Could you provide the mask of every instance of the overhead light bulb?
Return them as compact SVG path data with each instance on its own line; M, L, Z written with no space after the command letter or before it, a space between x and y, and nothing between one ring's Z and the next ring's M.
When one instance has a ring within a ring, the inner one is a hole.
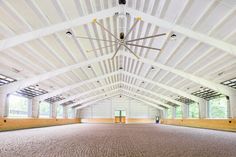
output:
M67 36L71 38L73 35L71 31L67 31L66 34Z
M0 78L3 79L7 78L6 77L0 74Z
M173 33L170 37L172 41L173 40L176 40L177 36L177 35Z
M39 88L37 84L34 89L37 90L39 90Z

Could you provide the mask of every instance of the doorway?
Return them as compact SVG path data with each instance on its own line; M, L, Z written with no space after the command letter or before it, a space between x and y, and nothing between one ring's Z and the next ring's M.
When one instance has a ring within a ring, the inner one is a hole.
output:
M116 110L115 113L115 123L126 123L126 111L124 110Z

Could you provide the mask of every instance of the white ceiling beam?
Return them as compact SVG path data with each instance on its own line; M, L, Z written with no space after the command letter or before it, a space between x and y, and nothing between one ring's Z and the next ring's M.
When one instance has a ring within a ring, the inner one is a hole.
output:
M147 64L158 67L162 69L173 73L191 81L196 83L214 90L218 92L229 96L230 95L236 95L236 90L234 89L223 85L200 77L186 72L175 68L170 67L160 63L152 61L152 60L144 58L140 58L140 61Z
M130 72L123 71L123 74L128 76L133 77L139 80L145 81L145 82L153 84L162 88L170 91L177 94L190 99L199 103L203 101L205 100L201 98L200 98L188 93L183 91L176 88L174 88L170 86L163 84L160 83L146 78L142 77L138 75L129 73Z
M123 94L124 95L127 97L129 97L136 100L148 105L156 108L162 110L163 110L165 109L161 107L152 103L145 100L141 99L137 97L131 96L133 95Z
M97 99L98 100L91 101L82 105L78 107L75 107L75 110L78 110L84 108L93 104L100 101L113 97L117 95L120 95L118 94L112 94L114 95L110 95L110 96Z
M144 98L152 102L154 102L158 104L159 105L165 106L165 107L169 108L173 107L172 106L160 101L156 99L151 98L147 96L142 95L134 92L133 91L122 88L121 90L125 92L131 93L138 96L142 98Z
M175 74L191 81L216 91L222 94L229 96L236 96L236 90L230 87L225 86L221 84L208 80L192 74L186 72L182 70L177 69L163 64L157 62L150 59L140 57L139 61L141 62L152 66L157 67ZM133 55L127 54L126 54L127 58L130 58L137 59L132 56Z
M93 92L96 92L103 89L108 88L113 86L118 85L121 83L117 82L115 83L114 83L106 85L96 88L90 89L92 90L87 90L86 92L75 94L77 95L73 95L65 99L61 100L55 103L59 104L62 104L71 100L77 99L78 98L84 96ZM105 95L104 93L103 95Z
M104 75L98 76L88 80L81 81L77 83L69 85L59 89L53 91L43 95L35 97L38 101L42 101L51 97L58 95L62 93L64 93L77 88L86 84L88 84L96 81L101 80L106 78L120 73L119 71L114 71L116 72L109 73Z
M32 85L37 84L37 83L48 79L56 76L67 72L70 71L77 69L84 66L89 65L93 63L96 63L101 61L106 60L111 58L113 54L107 54L109 55L105 55L98 57L85 61L71 65L63 67L63 68L58 69L48 72L42 74L29 78L17 81L13 83L0 87L0 93L11 93L19 90L29 86Z
M124 91L126 90L120 90L122 91L122 95L128 96L129 97L140 101L145 102L151 106L161 110L163 110L166 108L159 105L161 104L159 104L155 102L154 102L148 98L144 97L141 95L139 96L141 97L136 97L138 96L136 94L136 93L133 92L128 90ZM135 97L134 95L136 95ZM172 107L171 105L170 107Z
M67 21L57 24L53 25L43 28L26 33L22 34L9 38L2 40L0 40L0 52L5 49L10 48L23 43L36 39L52 34L57 32L66 30L76 26L78 26L90 23L94 18L98 19L102 19L113 16L116 11L117 13L118 9L119 8L115 7L113 8L108 9L78 18L73 20Z
M144 88L139 87L135 85L130 84L122 81L123 82L120 82L126 86L132 87L133 88L137 90L137 89L141 91L142 92L143 90L143 92L151 94L156 96L157 97L158 97L167 101L169 101L177 105L181 105L179 106L185 105L185 104L179 101L173 99L167 96L160 94L157 93L146 89Z
M77 109L78 109L78 110L93 104L99 101L113 97L117 95L121 95L119 94L115 94L110 96L105 97L92 101L86 103L80 106L74 108ZM126 95L124 96L135 99L139 101L143 102L148 105L156 108L162 110L163 110L165 109L159 106L149 102L145 100L140 99L136 97L135 97L125 94L122 93L122 95ZM109 94L111 93L106 93ZM69 107L71 107L70 105Z
M141 17L144 22L146 22L154 24L160 27L161 27L177 32L189 37L207 44L222 50L227 53L231 55L236 56L236 46L218 39L214 38L209 36L192 30L184 27L167 21L151 15L145 13L131 8L127 8L127 11L133 16L137 17Z
M118 93L116 92L120 90L117 88L118 89L114 89L104 93L90 97L87 98L79 101L80 102L78 102L65 106L69 108L74 107L80 104L83 104L80 106L84 106L82 105L92 102L90 101L98 100L101 98L105 99L109 97L114 93L117 95L121 94L118 92ZM107 94L107 96L104 95Z
M94 92L107 88L117 85L124 84L123 82L118 82L110 84L103 86L101 86L101 87L90 90L83 93L81 93L71 96L66 99L64 99L60 101L56 102L56 104L62 104L68 101L73 100L86 95L90 93ZM167 107L171 107L171 106L162 102L158 100L155 100L155 102L162 105ZM103 92L102 94L86 98L89 99L91 99L95 97L101 96L105 96L105 95ZM79 102L74 102L76 103L73 103L67 106L72 107L79 104L77 103ZM79 103L81 103L85 102L85 100L80 100ZM147 97L145 97L149 99L151 98ZM114 89L117 90L119 89Z

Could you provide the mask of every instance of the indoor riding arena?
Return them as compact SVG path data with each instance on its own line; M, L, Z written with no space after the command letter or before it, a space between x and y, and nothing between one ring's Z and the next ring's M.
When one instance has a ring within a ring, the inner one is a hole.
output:
M236 0L0 0L0 157L236 157Z

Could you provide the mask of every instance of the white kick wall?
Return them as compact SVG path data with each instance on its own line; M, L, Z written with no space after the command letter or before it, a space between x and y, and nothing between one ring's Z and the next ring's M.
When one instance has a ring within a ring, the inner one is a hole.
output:
M125 110L126 112L126 118L156 118L156 116L160 116L160 114L159 110L153 107L139 101L123 96L121 98L118 96L115 97L101 101L89 106L79 110L79 117L82 118L114 118L115 110Z

